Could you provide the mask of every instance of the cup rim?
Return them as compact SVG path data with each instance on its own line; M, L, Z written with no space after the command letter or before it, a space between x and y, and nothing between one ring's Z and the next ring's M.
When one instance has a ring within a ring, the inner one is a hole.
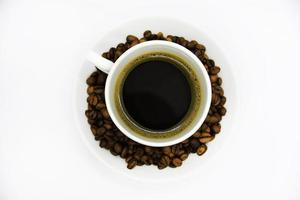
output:
M133 140L141 144L154 147L160 147L173 145L179 143L183 141L195 133L200 127L203 123L208 113L211 101L211 83L207 72L204 66L200 60L190 51L184 47L172 42L166 41L156 40L151 41L147 41L136 45L129 49L120 56L116 61L108 74L106 81L105 90L105 94L106 106L109 114L112 120L115 124L121 131L123 133L128 137ZM155 141L145 140L136 136L128 131L124 128L115 115L115 113L112 108L112 102L108 99L110 95L111 90L110 89L113 82L113 77L112 75L115 70L117 70L117 66L133 52L143 48L152 45L162 45L178 49L186 54L197 63L198 68L199 67L205 83L206 91L205 96L206 94L207 99L204 103L203 107L203 111L199 117L199 118L193 127L187 132L181 136L177 138L171 138L167 141Z

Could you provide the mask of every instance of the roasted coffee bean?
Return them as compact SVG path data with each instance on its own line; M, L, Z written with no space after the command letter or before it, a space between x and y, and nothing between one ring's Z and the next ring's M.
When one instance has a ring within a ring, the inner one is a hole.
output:
M186 152L183 150L179 150L176 155L176 156L180 156L179 157Z
M95 126L91 126L91 130L94 136L97 135L97 128Z
M178 158L174 158L172 161L172 164L176 167L178 167L182 165L182 160Z
M223 87L217 86L216 86L212 88L214 90L212 91L218 94L221 96L225 95L224 94L224 92L222 88Z
M166 39L168 41L172 42L172 36L170 35L168 35Z
M165 147L163 147L163 152L165 155L169 155L171 152L171 147L167 146Z
M221 99L219 95L215 93L212 94L211 103L212 105L216 106L220 103Z
M106 107L106 105L104 103L100 102L96 105L96 109L98 110L102 110L101 109Z
M201 135L199 139L200 142L203 143L207 143L213 140L214 138L214 136L209 133L204 132L202 133L201 134Z
M215 66L215 62L211 59L207 59L207 63L209 67L214 67Z
M133 159L131 159L128 163L127 168L129 169L133 169L137 164L137 160Z
M129 43L133 42L138 40L139 39L135 36L133 35L129 35L126 37L126 41Z
M141 43L147 41L145 38L142 38L138 41Z
M107 59L109 59L108 52L106 52L102 54L102 58L103 57Z
M130 48L140 43L139 42L137 39L136 41L134 41L130 44Z
M118 154L120 154L122 151L122 145L120 143L116 143L114 146L114 151Z
M99 136L103 136L105 134L106 130L104 127L101 127L97 129L96 134Z
M220 121L220 119L215 115L210 116L208 115L205 121L208 123L212 124L216 123Z
M222 96L220 101L220 105L224 105L226 102L226 97L224 96Z
M211 128L212 132L216 134L220 132L221 130L221 125L219 124L214 124Z
M91 76L87 79L86 83L91 86L95 85L97 80L95 77Z
M222 78L218 77L217 82L217 83L220 87L222 84Z
M109 113L108 112L106 108L103 108L100 110L102 115L105 119L110 119Z
M109 57L109 58L112 62L113 61L115 52L116 49L113 47L111 48L110 49L108 53Z
M107 140L105 139L101 139L100 143L100 147L105 148L107 145Z
M188 154L185 153L181 155L180 158L182 161L186 160L188 158Z
M103 127L108 130L111 130L112 129L112 125L110 124L104 123Z
M195 47L198 51L199 50L204 52L206 49L204 45L198 43L198 45L197 43Z
M198 43L194 40L190 41L187 45L187 48L191 50L195 48Z
M211 75L215 75L219 73L220 72L220 68L216 66L211 68L210 69L209 71Z
M161 164L167 167L170 163L170 158L167 156L162 156L161 160L160 161Z
M190 145L192 148L192 152L196 152L197 149L200 145L200 143L198 139L195 138L191 139L190 144ZM200 137L202 136L201 134Z
M220 115L224 116L225 115L227 111L225 107L223 107L220 109L219 110Z
M148 162L149 158L147 155L143 155L141 158L141 161L147 165L149 165L149 160Z
M163 33L162 32L158 32L157 34L157 38L160 40L164 38Z
M210 80L212 83L216 83L218 79L218 76L216 75L210 75Z
M97 84L100 85L104 84L106 80L106 75L104 73L100 73L97 78Z
M150 30L146 30L148 31L145 31L143 35L146 40L149 40L150 39L152 34Z
M89 86L87 90L87 92L89 95L93 93L94 91L94 87L93 86Z
M117 60L123 53L123 51L121 50L117 50L115 53L114 61L115 60Z
M197 152L197 154L200 156L204 154L206 152L207 148L208 147L204 144L202 144L198 147Z
M148 146L144 146L146 147L144 148L146 153L149 155L152 155L154 151L153 148L153 147Z
M140 158L144 153L144 149L140 147L136 149L136 156L137 154Z

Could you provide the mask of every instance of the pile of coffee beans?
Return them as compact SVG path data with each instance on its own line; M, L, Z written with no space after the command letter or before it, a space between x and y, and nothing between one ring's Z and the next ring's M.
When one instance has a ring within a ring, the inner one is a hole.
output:
M87 117L93 134L96 140L100 142L100 147L109 150L112 155L121 157L126 161L128 170L136 166L149 165L156 165L159 169L163 169L167 167L175 168L181 166L183 161L187 159L190 153L195 153L200 156L206 152L208 142L212 141L221 130L220 122L226 113L225 105L226 99L222 86L222 79L217 75L220 71L220 67L216 66L214 61L207 56L205 52L206 50L205 46L194 40L189 41L182 37L169 35L165 37L161 32L155 34L148 30L144 32L142 39L132 35L127 35L125 43L121 43L114 47L110 48L108 52L103 53L102 56L114 62L127 50L137 44L151 40L164 40L176 43L183 46L191 51L198 57L205 67L209 75L212 88L212 99L210 109L205 121L197 132L194 133L191 137L180 143L171 146L163 147L151 147L140 144L132 140L126 136L115 126L110 117L106 107L104 95L105 83L107 75L101 71L97 70L90 75L86 81L88 85L87 91L88 95L87 101L88 103L88 108L85 113Z

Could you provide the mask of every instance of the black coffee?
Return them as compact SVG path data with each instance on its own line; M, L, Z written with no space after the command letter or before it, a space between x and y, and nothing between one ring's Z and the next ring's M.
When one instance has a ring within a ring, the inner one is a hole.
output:
M188 112L191 102L191 87L185 75L180 69L181 67L179 63L178 64L166 58L153 58L139 64L130 71L125 80L123 85L121 97L123 102L123 106L131 119L141 126L153 130L166 130L172 128L181 121Z

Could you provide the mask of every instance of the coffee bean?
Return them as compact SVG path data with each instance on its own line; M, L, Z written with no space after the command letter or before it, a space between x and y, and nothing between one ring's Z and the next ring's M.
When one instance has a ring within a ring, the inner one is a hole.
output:
M128 163L127 167L128 169L132 169L137 165L137 161L135 159L131 159Z
M169 155L171 153L171 149L168 145L167 147L163 147L163 152L165 155Z
M137 39L136 41L134 41L130 44L130 48L140 43L139 42Z
M91 86L95 85L96 81L96 78L91 76L91 77L88 78L86 82L87 84Z
M117 50L115 53L114 61L115 60L117 60L123 53L123 51L121 50Z
M135 154L134 153L134 157L136 160L140 160L143 154L144 154L144 150L141 148L137 148Z
M225 107L221 107L223 108L219 109L219 113L223 116L225 115L227 110L226 109Z
M200 143L198 139L195 138L191 139L190 144L190 145L192 148L192 152L196 152L197 149L200 145ZM200 136L201 138L201 135Z
M183 153L184 155L185 151L183 150L179 150L177 154L175 155L180 157Z
M110 119L109 113L108 112L106 108L103 108L100 110L102 115L105 119Z
M201 133L198 131L192 135L194 136L192 137L199 138Z
M87 90L87 92L89 95L93 93L94 91L94 87L93 86L89 86Z
M130 163L128 162L133 159L133 156L128 156L125 160L126 163Z
M198 43L194 40L190 41L187 45L187 48L191 50L195 48Z
M110 130L112 129L112 125L110 124L105 123L103 126L105 129Z
M102 139L100 142L100 147L105 148L107 145L107 140L106 139Z
M152 147L148 146L144 146L146 147L144 148L146 153L149 155L152 155L154 151Z
M163 39L164 37L162 32L158 32L157 35L158 39Z
M104 103L100 102L96 105L96 109L98 110L102 110L101 109L106 107L106 105Z
M106 80L106 75L104 73L100 73L97 79L97 84L100 85L104 84Z
M102 54L102 58L103 57L107 59L109 59L108 56L108 52L106 52Z
M145 39L149 40L150 39L152 34L150 30L146 30L148 31L145 31L143 35Z
M94 92L97 94L101 94L105 91L104 90L103 88L99 86L95 86L94 88Z
M210 69L209 71L211 75L215 75L219 73L220 72L220 68L216 66L211 68Z
M213 137L210 133L203 132L202 134L201 132L201 135L199 139L200 142L203 143L207 143L213 140L214 139L214 135Z
M120 143L116 143L114 146L114 151L118 154L120 154L122 151L122 145Z
M178 167L182 165L182 160L178 158L174 158L172 161L172 164L176 167Z
M204 45L197 43L199 44L196 44L195 48L198 50L200 50L204 52L206 49Z
M207 63L209 67L214 67L215 66L215 62L211 59L207 59Z
M215 115L211 115L213 116L207 116L206 120L205 121L212 124L219 122L221 120Z
M224 94L224 91L222 87L218 86L211 88L214 90L212 91L220 95L221 96L225 95Z
M162 156L162 157L160 161L161 164L166 167L168 166L170 162L170 158L167 156Z
M218 78L218 76L216 75L212 75L210 76L210 80L212 83L216 83Z
M97 135L97 130L95 126L91 126L91 130L94 136Z
M168 35L166 39L168 41L172 42L172 36L170 35Z
M207 148L208 147L204 144L202 144L198 147L197 152L197 154L200 156L204 154L206 152Z
M214 133L216 134L220 132L221 130L221 125L219 124L214 124L211 129L213 132Z
M141 160L144 164L149 165L150 164L148 160L149 160L149 157L147 155L143 155L141 158Z
M220 96L218 94L214 93L213 92L211 100L211 104L215 106L219 104L221 100Z
M101 127L97 129L96 134L99 136L103 136L106 131L107 130L103 127Z
M112 49L111 47L108 53L108 57L110 57L108 59L112 61L113 61L115 52L116 49L112 47Z
M186 160L188 158L188 154L185 153L181 155L180 158L182 161Z
M220 105L224 105L226 102L226 97L224 96L222 96L220 101Z
M222 84L222 79L219 77L218 76L217 83L220 87Z
M136 36L132 35L128 35L126 39L126 41L130 43L138 40L138 38Z

